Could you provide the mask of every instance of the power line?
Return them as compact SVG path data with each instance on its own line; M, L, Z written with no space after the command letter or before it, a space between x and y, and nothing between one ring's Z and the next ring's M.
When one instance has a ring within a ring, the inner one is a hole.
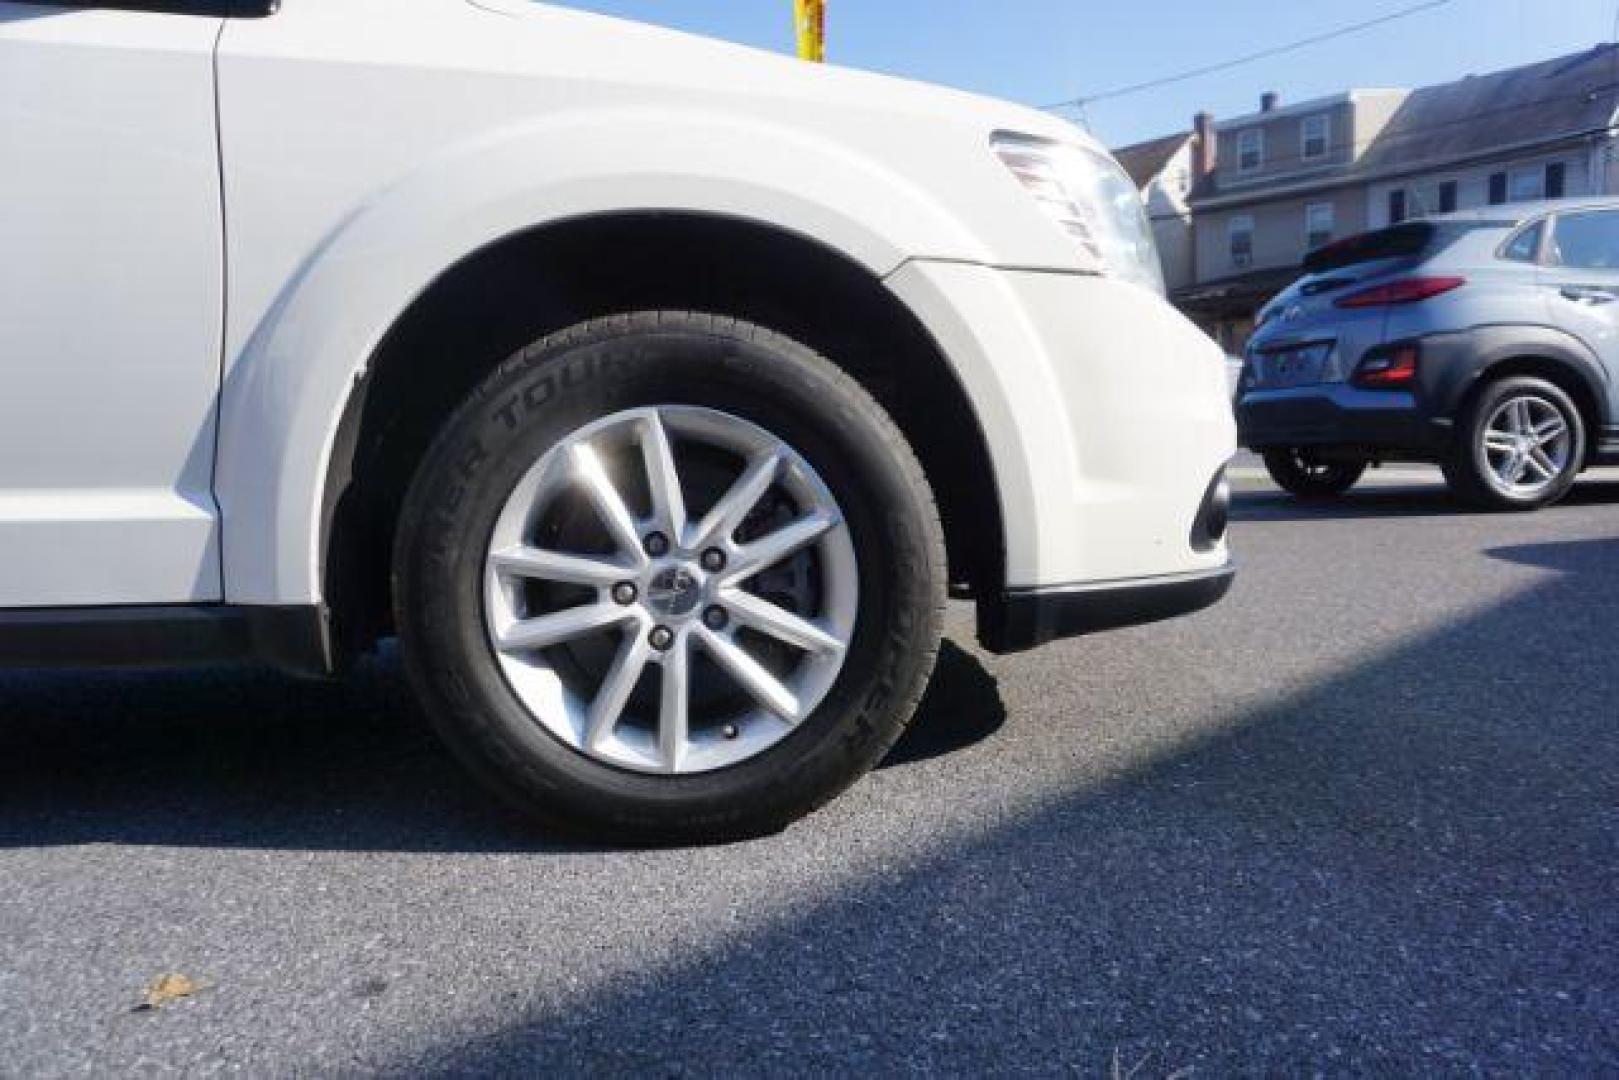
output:
M1341 27L1305 38L1220 62L1141 82L1112 89L1096 94L1077 97L1041 107L1049 111L1078 107L1118 98L1201 77L1288 53L1370 29L1450 4L1454 0L1422 0L1424 1L1382 16Z
M1454 119L1397 129L1390 125L1377 132L1343 145L1342 149L1350 150L1351 160L1380 142L1395 145L1402 145L1433 133L1476 124L1481 120L1513 113L1540 110L1567 102L1593 102L1606 93L1616 93L1609 105L1610 113L1619 103L1619 81L1594 84L1577 92L1480 110ZM1263 161L1263 166L1288 165L1319 160L1315 157L1306 158L1302 153L1274 155L1267 152ZM1346 163L1323 161L1320 166L1324 169ZM1554 133L1547 138L1573 137L1574 133ZM1619 61L1619 49L1614 49L1614 58Z

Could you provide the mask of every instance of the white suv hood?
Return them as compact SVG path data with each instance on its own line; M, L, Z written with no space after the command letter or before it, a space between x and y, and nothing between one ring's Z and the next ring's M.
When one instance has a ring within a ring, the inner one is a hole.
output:
M971 125L985 132L1009 130L1101 148L1088 134L1047 113L1004 101L921 82L829 65L808 64L776 53L664 28L529 0L464 0L470 7L524 24L537 33L567 34L570 39L586 43L584 52L597 56L604 71L616 83L637 72L647 83L667 83L693 91L781 100L819 102L823 105Z

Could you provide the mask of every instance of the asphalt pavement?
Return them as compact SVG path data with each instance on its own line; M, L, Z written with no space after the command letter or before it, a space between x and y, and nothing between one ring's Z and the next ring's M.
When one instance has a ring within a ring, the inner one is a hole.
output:
M0 673L0 1074L484 1074L1073 1073L1100 1076L1619 1073L1619 480L1585 481L1567 506L1532 516L1460 513L1426 472L1392 471L1334 506L1298 507L1248 470L1240 474L1235 541L1244 570L1228 601L1196 617L993 659L976 649L962 608L918 724L885 767L821 814L775 838L733 847L671 851L594 850L538 835L489 805L433 744L387 654L340 685L307 684L251 670L132 674ZM184 974L195 992L143 1010L146 987L163 974Z

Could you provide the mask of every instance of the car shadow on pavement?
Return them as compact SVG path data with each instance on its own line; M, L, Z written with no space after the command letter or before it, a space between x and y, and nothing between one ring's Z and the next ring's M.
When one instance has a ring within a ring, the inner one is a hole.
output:
M0 848L97 843L343 851L591 851L588 843L549 837L493 802L448 755L412 702L396 653L389 648L338 683L307 682L248 667L182 672L0 672ZM970 746L995 732L1006 719L994 681L975 657L947 641L917 719L884 764L891 766L918 762Z
M326 850L532 850L547 843L476 789L437 741L411 702L395 656L366 659L343 682L308 682L251 667L152 672L3 672L0 684L0 848L95 843Z
M1367 485L1330 500L1300 500L1278 490L1238 491L1233 498L1233 521L1265 521L1344 520L1383 518L1451 517L1481 513L1456 501L1441 483L1427 485ZM1559 508L1619 504L1619 481L1587 480L1578 483L1562 503L1540 513L1555 513Z
M964 750L992 736L1004 726L1007 716L997 682L978 659L947 638L942 645L932 678L912 724L881 765L884 769L917 763Z
M1412 639L1201 739L981 834L930 849L898 872L877 875L677 964L629 972L598 991L535 1008L522 1023L460 1033L424 1056L394 1063L403 1073L618 1073L1095 1072L1143 1065L1148 1074L1471 1073L1578 1075L1610 1072L1619 1057L1619 792L1619 577L1613 540L1498 549L1494 557L1546 569L1496 604Z

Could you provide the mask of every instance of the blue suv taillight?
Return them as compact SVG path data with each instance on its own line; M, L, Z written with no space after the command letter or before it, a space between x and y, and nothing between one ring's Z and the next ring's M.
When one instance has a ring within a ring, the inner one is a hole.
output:
M1466 284L1466 278L1452 276L1416 277L1401 279L1354 292L1335 301L1335 306L1350 309L1407 304L1424 301L1454 290Z
M1351 378L1352 385L1364 389L1405 389L1415 382L1419 373L1420 347L1414 344L1406 344L1374 351L1368 354L1357 367Z

